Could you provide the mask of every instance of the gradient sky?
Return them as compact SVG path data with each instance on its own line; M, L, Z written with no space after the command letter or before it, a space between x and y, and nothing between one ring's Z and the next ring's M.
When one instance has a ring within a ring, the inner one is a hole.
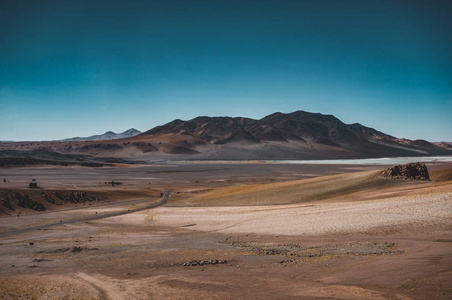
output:
M334 115L346 123L359 123L398 137L436 141L452 141L452 1L381 0L377 1L297 0L222 1L163 0L159 1L117 0L0 0L0 140L46 140L100 134L109 130L121 132L132 127L144 131L178 118L187 120L200 115L217 116L238 116L261 118L276 111L287 112L302 110Z

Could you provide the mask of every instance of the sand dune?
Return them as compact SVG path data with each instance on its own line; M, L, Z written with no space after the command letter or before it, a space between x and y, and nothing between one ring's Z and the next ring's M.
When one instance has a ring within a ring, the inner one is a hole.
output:
M244 185L229 187L215 189L207 193L187 199L182 204L173 202L172 205L212 206L234 206L267 205L286 204L303 203L321 200L329 200L341 198L341 200L360 200L355 194L360 194L363 199L362 193L372 193L379 190L385 189L388 191L400 191L416 193L421 189L427 186L429 182L412 182L398 181L385 179L380 176L381 171L369 171L318 177L310 179L306 179L260 185ZM368 197L378 197L378 193L370 196Z

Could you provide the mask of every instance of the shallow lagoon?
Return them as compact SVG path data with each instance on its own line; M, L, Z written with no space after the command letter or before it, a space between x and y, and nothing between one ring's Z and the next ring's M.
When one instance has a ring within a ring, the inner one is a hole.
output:
M443 162L452 162L452 156L437 156L433 157L404 157L382 158L354 159L323 160L301 160L279 161L265 161L271 163L281 163L304 164L342 164L365 165L385 165L389 164L393 165L400 164L406 164L412 162L436 163Z
M317 160L204 160L182 161L165 162L172 164L242 164L253 164L257 163L278 164L309 164L332 165L389 165L406 164L412 162L437 163L452 162L452 155L450 156L441 156L419 157L402 157L380 158L354 159Z

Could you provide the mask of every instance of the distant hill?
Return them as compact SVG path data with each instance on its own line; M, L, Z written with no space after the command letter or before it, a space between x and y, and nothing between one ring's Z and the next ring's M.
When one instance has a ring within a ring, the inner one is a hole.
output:
M125 138L127 138L135 136L141 134L141 132L133 128L130 129L125 131L121 133L116 133L111 131L107 131L106 133L99 135L95 135L87 137L77 137L69 138L61 140L62 141L92 141L109 140Z

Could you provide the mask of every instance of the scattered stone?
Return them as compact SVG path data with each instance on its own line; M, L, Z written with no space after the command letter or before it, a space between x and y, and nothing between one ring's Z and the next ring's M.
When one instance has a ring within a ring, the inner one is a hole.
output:
M297 244L262 245L258 245L253 243L240 242L231 244L236 247L244 247L260 255L277 255L286 256L287 258L279 262L282 263L296 263L302 261L308 261L320 259L328 259L349 256L384 255L402 253L402 251L392 250L396 243L361 243L357 242L344 244L330 244L306 247L302 247Z
M280 261L280 263L293 263L296 261L294 260L284 260Z
M189 262L182 263L181 265L184 266L200 266L207 265L212 264L210 265L222 264L226 264L227 262L227 260L220 260L214 259L212 260L203 260L201 261L193 260Z
M47 253L53 253L51 254L60 253L64 253L70 250L70 248L60 248L58 249L46 251L39 251L35 252L36 254Z
M34 262L42 262L51 261L53 260L45 259L35 259L31 261Z
M72 248L71 252L74 253L79 253L84 250L99 250L98 248L94 248L80 247L75 246L75 247Z

